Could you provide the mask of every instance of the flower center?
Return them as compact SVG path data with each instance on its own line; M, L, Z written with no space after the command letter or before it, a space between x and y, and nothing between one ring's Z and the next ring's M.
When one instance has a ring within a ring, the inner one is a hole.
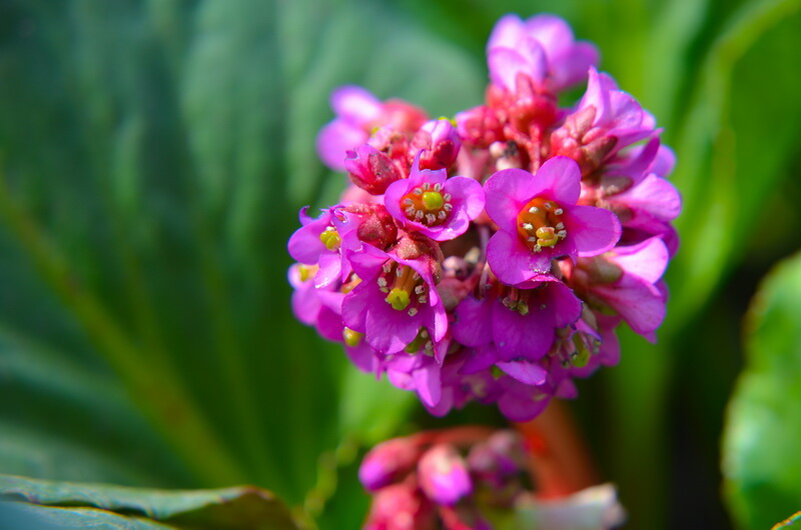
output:
M392 262L388 262L384 265L383 272L377 280L380 291L387 294L385 301L397 311L407 311L410 316L414 316L418 311L417 305L428 303L427 288L420 275L410 267L396 264L393 266Z
M329 251L334 251L338 249L341 243L341 238L336 229L332 226L329 226L320 234L319 239Z
M502 304L508 309L518 313L522 316L524 316L528 314L530 310L529 305L529 292L524 290L520 290L516 288L510 288L508 294L501 299Z
M405 213L408 219L429 226L436 226L445 222L453 208L451 201L452 197L447 193L442 193L442 185L437 183L432 186L430 183L423 183L422 185L415 188L401 198L401 206Z
M528 202L518 214L517 219L517 229L519 235L533 252L539 252L545 247L552 247L568 235L562 219L564 211L556 202L538 197Z

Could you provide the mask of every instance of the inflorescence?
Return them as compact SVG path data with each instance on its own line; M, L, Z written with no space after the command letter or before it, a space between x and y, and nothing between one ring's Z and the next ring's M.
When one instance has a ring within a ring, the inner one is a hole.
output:
M415 391L432 414L441 415L472 400L496 404L509 419L520 421L536 417L552 397L574 397L576 377L586 377L602 365L616 365L620 355L615 330L623 320L637 333L653 341L664 316L667 291L661 277L679 242L671 222L681 210L680 195L666 178L675 163L672 152L660 142L654 118L608 76L595 70L599 55L592 44L575 41L568 25L558 17L543 14L524 20L509 14L497 23L486 46L490 80L484 104L456 114L455 118L429 120L421 109L400 100L381 101L362 88L347 85L331 96L336 118L319 133L318 150L323 161L334 169L347 171L351 183L338 203L312 216L303 208L300 227L289 240L289 253L297 262L289 271L295 314L329 340L342 342L351 360L362 370L387 377L396 387ZM559 107L558 96L566 89L586 81L586 92L573 107Z

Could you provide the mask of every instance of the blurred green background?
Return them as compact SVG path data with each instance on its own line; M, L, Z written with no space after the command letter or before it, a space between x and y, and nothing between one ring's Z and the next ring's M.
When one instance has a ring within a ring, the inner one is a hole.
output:
M801 97L801 1L674 0L562 1L401 0L394 2L313 0L1 0L0 10L0 472L43 478L157 487L216 487L249 482L273 490L293 506L299 517L322 528L356 528L369 504L355 477L358 455L373 442L420 428L469 421L502 423L495 410L474 406L442 422L428 417L413 397L354 371L338 346L326 343L294 320L289 307L285 242L296 226L299 206L331 202L345 181L324 169L314 154L315 132L332 117L327 96L338 84L360 83L382 97L404 97L439 117L481 103L486 77L483 47L495 20L504 13L564 15L580 38L595 41L602 53L601 67L654 113L679 161L672 178L683 194L686 209L677 222L683 245L667 276L673 297L656 347L625 332L622 363L580 384L580 398L573 405L604 479L616 482L632 528L765 528L801 508L801 287L801 260L787 261L767 282L744 327L744 316L764 276L781 260L801 247Z

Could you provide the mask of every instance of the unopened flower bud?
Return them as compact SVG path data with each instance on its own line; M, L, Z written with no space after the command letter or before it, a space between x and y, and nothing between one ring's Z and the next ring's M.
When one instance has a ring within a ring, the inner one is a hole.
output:
M388 156L371 146L363 143L353 151L348 151L345 161L345 166L353 183L374 195L381 195L391 183L401 178L401 174L398 168Z
M420 150L419 168L424 169L430 169L434 170L450 167L456 160L461 144L461 140L454 125L445 117L425 123L415 136L412 142L412 154Z
M464 461L452 446L448 444L438 444L429 449L421 458L418 465L418 474L421 487L428 497L438 504L452 505L472 492L472 483Z
M356 212L362 215L362 223L358 226L357 234L359 239L383 250L397 240L397 227L391 216L384 207L378 204L371 204L365 205Z
M420 448L409 438L397 438L379 444L369 451L363 460L359 470L359 479L367 490L374 491L403 479L414 467L420 454Z

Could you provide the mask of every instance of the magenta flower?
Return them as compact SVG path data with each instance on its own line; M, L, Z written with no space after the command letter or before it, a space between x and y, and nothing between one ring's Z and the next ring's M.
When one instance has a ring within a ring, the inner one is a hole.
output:
M366 142L372 129L385 125L389 125L403 132L416 131L426 120L425 112L412 105L398 100L382 102L367 90L357 86L345 86L334 91L331 98L331 105L337 117L322 129L317 138L317 151L324 163L335 170L345 170L344 160L347 152Z
M584 42L575 42L572 31L566 22L558 17L546 14L535 16L523 21L518 16L509 14L503 17L496 23L487 46L488 65L492 82L513 93L516 89L517 75L524 74L539 86L554 92L559 91L582 81L586 78L588 68L598 62L598 52L592 44Z
M549 160L533 175L524 170L508 169L497 172L486 182L487 212L500 229L489 240L487 260L492 270L503 283L514 285L527 281L539 274L547 274L551 269L551 260L558 257L593 256L610 250L619 239L621 231L619 222L613 213L605 209L576 205L581 191L579 168L573 160L565 157L557 157Z
M589 77L587 89L575 112L578 114L591 107L594 111L590 126L597 131L592 134L603 134L617 138L615 151L650 136L655 132L655 121L652 115L643 109L634 97L618 89L617 84L609 75L599 72L592 66L589 71Z
M589 71L589 78L586 92L573 112L565 118L564 124L552 133L550 141L551 154L572 157L578 162L584 175L591 173L611 156L626 147L658 133L653 116L642 108L632 96L619 90L613 79L605 73L600 73L592 66Z
M404 225L408 230L418 232L436 241L444 241L456 238L467 230L471 220L475 219L484 209L484 192L481 185L473 179L457 176L448 178L447 173L444 169L434 171L428 170L420 170L415 164L408 179L398 180L389 186L384 197L384 205L393 217Z
M378 351L386 354L397 353L412 343L424 328L436 342L441 341L447 330L447 315L437 292L430 259L424 256L414 259L404 259L394 254L389 254L371 246L365 246L360 253L351 253L349 258L354 271L362 281L343 299L342 318L345 326L364 335L367 342Z
M357 250L362 245L357 236L359 218L345 211L343 207L338 205L322 211L320 216L315 219L305 214L308 208L304 207L300 212L300 221L303 226L294 232L288 243L289 254L300 263L319 266L314 278L315 287L322 287L338 279L344 279L350 272L350 265L344 257L344 249Z
M471 297L465 298L455 310L456 318L452 326L452 332L455 339L468 347L481 347L493 344L492 354L480 356L485 364L471 364L475 369L484 369L500 362L499 367L514 377L530 384L541 384L545 376L545 371L537 367L511 361L538 361L549 351L555 339L557 329L573 324L581 315L581 302L567 286L551 277L538 277L539 282L534 284L531 289L509 289L505 296L491 296L482 300Z
M666 297L659 283L667 265L669 253L663 241L658 237L653 237L636 245L618 247L603 256L580 261L574 275L579 288L586 290L588 294L617 312L630 326L632 330L653 341L655 337L653 333L664 320Z

